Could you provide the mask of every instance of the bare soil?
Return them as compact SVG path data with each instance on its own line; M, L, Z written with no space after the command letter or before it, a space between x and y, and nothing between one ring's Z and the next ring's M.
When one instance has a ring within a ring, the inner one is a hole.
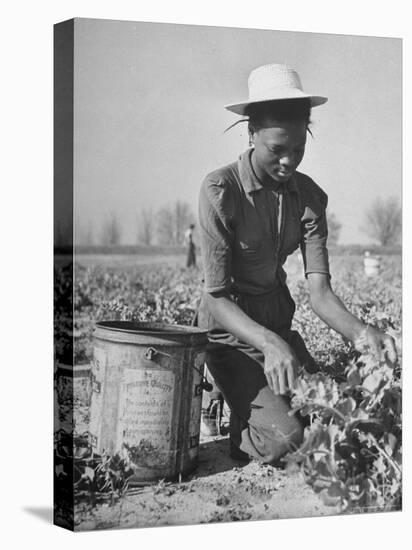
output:
M148 527L219 522L324 516L338 513L335 508L325 506L320 499L303 480L300 474L289 474L282 470L253 461L247 464L234 461L229 457L228 438L220 436L213 438L208 438L201 443L199 451L199 465L196 471L187 479L179 483L169 483L161 482L155 485L131 489L115 504L106 503L91 509L86 505L77 504L75 518L76 530L85 530Z

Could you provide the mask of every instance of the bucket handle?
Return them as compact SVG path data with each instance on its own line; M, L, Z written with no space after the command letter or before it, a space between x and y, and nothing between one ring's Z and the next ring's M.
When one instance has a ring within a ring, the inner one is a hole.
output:
M154 358L158 355L167 357L173 363L173 356L164 352L161 352L152 347L148 347L144 355L146 359L150 360L154 360ZM194 370L201 376L201 380L200 384L201 388L208 392L213 391L213 385L207 381L207 380L200 370L194 365L191 365Z

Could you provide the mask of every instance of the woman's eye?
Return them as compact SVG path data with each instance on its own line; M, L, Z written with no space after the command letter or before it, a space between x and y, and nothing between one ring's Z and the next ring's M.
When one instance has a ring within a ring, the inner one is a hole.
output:
M288 152L282 148L281 147L277 148L274 148L268 147L268 151L272 154L277 155L288 154ZM298 148L300 149L295 149L293 153L294 154L298 156L304 154L304 148Z

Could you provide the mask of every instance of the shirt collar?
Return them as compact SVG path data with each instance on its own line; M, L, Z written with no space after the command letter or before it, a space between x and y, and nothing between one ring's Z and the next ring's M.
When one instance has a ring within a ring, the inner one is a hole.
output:
M238 166L241 182L244 189L247 193L258 191L265 188L278 192L298 192L294 173L291 177L285 184L283 184L273 181L273 185L267 186L263 186L254 173L251 163L251 156L253 148L249 149L240 156L238 162Z

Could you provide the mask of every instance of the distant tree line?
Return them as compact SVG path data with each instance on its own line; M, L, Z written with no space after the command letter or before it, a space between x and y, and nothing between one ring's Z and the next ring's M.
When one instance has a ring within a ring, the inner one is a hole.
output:
M183 245L184 233L191 223L195 222L195 217L189 203L179 200L170 205L163 206L157 210L151 208L143 207L136 213L136 236L134 244L150 246L151 245L172 246ZM402 226L402 212L400 203L395 197L389 197L385 199L377 197L365 213L364 222L360 229L379 245L386 247L400 243ZM104 219L100 229L97 233L91 223L85 228L79 229L80 233L75 240L80 244L85 245L115 246L122 243L122 223L118 215L112 213ZM338 245L342 226L335 214L327 212L328 230L328 245ZM67 232L56 223L55 238L56 246L68 242Z
M157 210L144 207L139 210L136 215L136 226L134 244L151 246L149 245L183 245L184 234L190 223L195 222L195 217L189 204L183 201L178 200L172 205L164 206ZM80 228L76 240L79 244L89 246L115 246L122 243L123 228L120 216L113 212L104 218L99 231L95 232L95 229L91 223L86 227Z
M365 213L363 225L359 228L365 233L376 243L382 247L386 247L400 244L402 229L402 208L398 199L394 197L389 197L385 199L377 196ZM328 229L328 244L333 246L338 244L342 225L333 213L328 213L327 217Z
M389 197L385 199L377 197L366 212L365 217L364 224L361 228L367 235L382 246L388 246L397 244L401 241L402 223L402 210L399 201L394 197Z
M187 229L190 223L193 223L195 219L191 208L188 203L178 200L172 205L164 206L155 212L153 209L142 209L138 215L137 224L137 243L140 244L150 245L155 243L161 245L178 245L183 243L184 233Z

